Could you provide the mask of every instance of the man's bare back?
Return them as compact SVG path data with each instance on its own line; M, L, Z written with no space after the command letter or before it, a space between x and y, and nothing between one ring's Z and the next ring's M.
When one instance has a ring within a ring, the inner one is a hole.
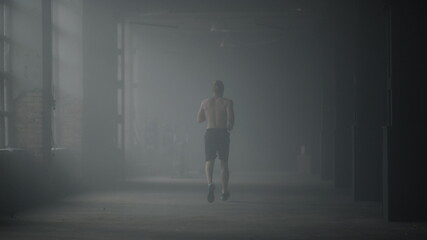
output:
M234 123L234 115L233 104L232 100L228 99L218 96L213 97L209 98L202 101L200 109L198 115L198 121L199 123L203 122L207 119L207 128L222 128L227 129L230 131L232 130Z

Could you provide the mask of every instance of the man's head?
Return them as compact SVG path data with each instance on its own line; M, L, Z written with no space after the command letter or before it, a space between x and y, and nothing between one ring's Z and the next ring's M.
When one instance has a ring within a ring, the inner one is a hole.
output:
M222 81L218 80L217 80L213 82L213 92L215 96L222 96L224 92L224 85Z

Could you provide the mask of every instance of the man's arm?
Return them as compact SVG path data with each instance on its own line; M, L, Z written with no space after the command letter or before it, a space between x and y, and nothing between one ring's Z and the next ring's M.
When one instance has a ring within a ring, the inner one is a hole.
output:
M227 106L227 128L230 132L233 129L234 125L235 118L234 115L234 109L233 102L231 99Z
M201 123L205 121L206 119L205 111L204 110L203 105L203 101L202 103L199 110L197 117L198 124L199 123Z

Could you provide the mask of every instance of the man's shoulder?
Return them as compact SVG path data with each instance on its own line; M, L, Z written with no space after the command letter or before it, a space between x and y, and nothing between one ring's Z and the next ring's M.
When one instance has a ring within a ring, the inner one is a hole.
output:
M207 104L210 102L212 103L213 102L220 100L220 101L225 103L228 104L233 104L233 101L230 99L222 97L220 99L212 97L208 98L207 98L203 100L202 101L201 103L202 105Z
M227 98L223 98L223 100L229 104L233 104L233 100Z
M205 104L206 103L210 100L212 99L210 98L206 98L202 100L201 103L201 104Z

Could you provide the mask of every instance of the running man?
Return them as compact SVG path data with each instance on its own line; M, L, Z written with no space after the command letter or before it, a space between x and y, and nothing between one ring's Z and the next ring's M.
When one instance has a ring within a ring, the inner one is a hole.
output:
M212 181L214 162L217 157L221 160L221 177L222 189L221 200L225 201L231 196L228 188L229 174L228 160L230 139L229 132L233 129L234 123L234 118L233 101L223 97L224 90L224 86L223 82L218 80L213 82L213 97L203 100L200 107L197 118L198 122L201 123L207 120L207 129L205 135L205 157L206 155L205 169L208 185L208 193L207 200L212 203L215 199L214 194L215 186Z

